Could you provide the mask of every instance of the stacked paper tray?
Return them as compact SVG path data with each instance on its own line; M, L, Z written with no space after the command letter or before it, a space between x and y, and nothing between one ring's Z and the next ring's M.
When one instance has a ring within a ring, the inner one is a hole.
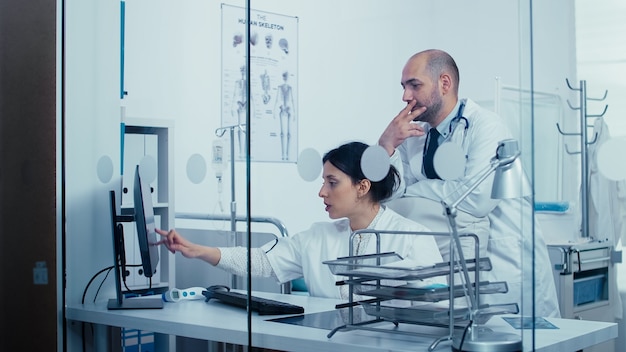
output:
M336 275L349 276L373 279L380 279L415 280L446 275L450 274L450 263L446 262L438 263L431 266L422 266L416 265L413 261L404 259L396 253L390 252L385 253L358 256L342 257L335 260L325 261L323 263L328 265L332 273ZM489 258L480 258L478 262L478 270L491 270L492 267ZM470 259L466 261L469 272L470 271L476 270L476 259Z
M381 280L381 282L373 281L350 280L345 283L353 285L354 293L382 299L396 299L435 302L449 299L449 286L433 287L418 287L414 284L409 282L399 281ZM485 281L478 284L479 294L483 294L504 293L508 292L508 287L506 282L491 282ZM453 291L454 297L460 297L464 295L465 290L463 285L456 285Z
M439 324L444 325L449 323L450 310L449 307L438 304L430 304L411 306L395 306L395 301L379 302L372 303L360 302L367 314L383 319L399 323ZM473 321L479 324L485 324L493 315L508 314L516 314L520 312L517 304L512 304L488 305L481 306L474 314ZM460 323L469 321L469 310L465 307L454 308L454 319L455 323Z

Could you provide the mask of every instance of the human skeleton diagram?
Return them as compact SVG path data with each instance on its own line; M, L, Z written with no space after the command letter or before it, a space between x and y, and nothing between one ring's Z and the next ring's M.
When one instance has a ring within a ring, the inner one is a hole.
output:
M287 83L289 74L288 72L284 72L282 76L284 83L278 86L277 92L278 94L275 105L281 104L278 109L274 109L275 113L278 112L280 126L281 154L282 160L289 160L289 151L291 139L291 130L292 126L290 122L295 121L295 109L293 97L292 87Z
M246 66L244 65L240 67L241 74L241 78L235 82L235 87L233 97L233 102L232 111L233 117L237 117L237 124L245 127L246 119L246 114L248 102L247 97L248 96L247 91L248 87L246 77ZM245 139L244 132L241 128L237 128L237 136L239 157L242 158L245 150L244 145Z
M268 104L271 98L271 95L269 94L270 90L270 77L267 72L267 70L266 69L264 73L260 75L261 84L263 91L263 96L262 96L264 104Z

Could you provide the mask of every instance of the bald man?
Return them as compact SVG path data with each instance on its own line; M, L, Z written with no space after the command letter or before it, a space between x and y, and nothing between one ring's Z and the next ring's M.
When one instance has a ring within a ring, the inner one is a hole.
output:
M393 165L400 171L403 181L393 200L387 204L401 214L425 225L434 231L450 232L448 219L443 215L442 201L452 204L476 181L478 176L488 167L500 141L513 137L500 116L481 107L469 99L458 99L460 77L458 68L453 58L442 50L431 49L414 54L409 58L402 71L403 100L407 105L391 121L380 137L378 142L389 154ZM490 304L507 303L522 303L523 314L547 317L560 317L560 312L547 248L537 221L533 221L533 207L529 198L491 200L492 174L458 205L457 226L460 233L472 233L479 237L480 255L490 258L493 267L491 271L481 272L481 280L506 281L508 286L507 294L481 295L481 302ZM461 177L451 180L441 178L433 166L432 158L437 146L445 143L456 143L463 151L464 158L453 162L462 162L464 173ZM442 238L437 241L445 261L449 259L449 239ZM463 241L463 253L469 258L473 257L473 243ZM535 289L532 295L533 280Z

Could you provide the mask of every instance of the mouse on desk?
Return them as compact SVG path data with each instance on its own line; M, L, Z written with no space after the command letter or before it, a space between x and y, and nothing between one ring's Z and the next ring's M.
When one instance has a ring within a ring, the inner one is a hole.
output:
M205 298L206 296L206 301L208 301L212 298L217 298L215 297L214 297L213 293L218 292L230 292L230 287L229 287L225 285L221 285L217 284L219 285L213 285L208 287L201 292L201 293Z

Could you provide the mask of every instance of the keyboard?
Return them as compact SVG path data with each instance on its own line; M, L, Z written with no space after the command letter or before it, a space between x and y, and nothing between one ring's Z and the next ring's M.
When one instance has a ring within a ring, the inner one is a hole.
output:
M251 310L256 312L260 315L273 315L296 314L301 314L305 312L303 307L275 300L255 296L251 296ZM214 285L201 292L206 298L205 302L207 302L211 299L217 299L226 304L242 308L247 308L247 294L244 294L230 291L229 287L222 285Z

